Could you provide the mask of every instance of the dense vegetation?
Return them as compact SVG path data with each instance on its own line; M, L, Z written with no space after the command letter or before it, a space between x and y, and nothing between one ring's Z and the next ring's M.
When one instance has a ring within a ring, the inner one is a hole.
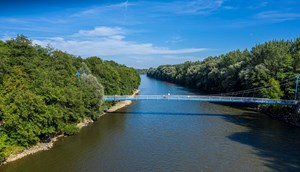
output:
M110 95L121 94L131 94L133 90L137 88L140 82L139 76L135 70L111 61L104 61L97 57L92 57L83 59L49 47L43 48L37 45L33 45L31 41L24 36L19 36L15 39L9 40L5 42L0 41L0 163L10 154L24 149L41 141L45 141L58 134L73 134L79 131L76 124L85 118L89 117L95 120L100 116L104 108L109 105L103 103L102 98L104 94Z
M239 51L241 50L233 51L223 55L207 58L202 61L192 62L186 62L182 64L174 65L164 65L157 68L150 68L147 73L147 75L158 79L172 82L196 88L209 93L223 93L249 89L259 87L267 87L256 91L254 95L247 95L250 96L273 98L294 99L295 75L300 68L300 38L293 41L272 41L257 45L250 50Z
M136 71L140 74L147 74L148 69L136 69Z

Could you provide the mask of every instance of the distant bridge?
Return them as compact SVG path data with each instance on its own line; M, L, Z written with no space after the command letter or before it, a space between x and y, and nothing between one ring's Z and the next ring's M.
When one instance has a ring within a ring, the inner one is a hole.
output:
M114 96L104 96L104 100L107 101L113 101L134 100L168 100L187 101L206 102L210 102L231 103L247 103L266 104L270 104L289 105L297 105L299 101L295 100L291 100L275 99L264 98L246 97L241 97L223 96L219 96L191 95L134 95L136 96L128 95L116 95Z
M294 100L275 99L267 98L261 98L254 96L263 90L265 91L270 89L274 89L274 85L269 85L262 87L252 88L247 90L243 90L234 92L224 93L213 95L170 95L169 93L166 95L134 95L136 96L128 95L120 95L104 96L104 101L112 101L135 100L166 100L189 101L203 102L236 103L245 103L266 104L270 104L287 105L292 106L296 105L296 112L300 114L300 104L298 100L298 85L299 75L297 72L296 76L295 89ZM291 81L295 79L293 75L292 77L281 82L280 86L289 85ZM248 96L251 95L253 96Z

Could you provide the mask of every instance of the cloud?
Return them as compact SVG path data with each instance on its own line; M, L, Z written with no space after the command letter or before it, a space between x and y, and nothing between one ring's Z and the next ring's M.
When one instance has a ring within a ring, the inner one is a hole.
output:
M287 12L273 11L266 11L262 12L256 15L257 20L258 19L261 19L275 21L279 21L294 20L300 18L300 13L291 13Z
M232 6L225 6L221 9L228 10L236 10L240 8L233 6Z
M177 54L187 54L200 52L210 50L206 48L195 48L175 49L171 49L164 47L157 47L150 43L139 43L126 41L122 39L116 39L113 37L108 37L103 39L93 40L66 40L63 38L58 39L38 40L34 40L34 43L44 46L50 44L55 47L73 54L80 55L85 57L97 55L98 56L134 55L140 55Z
M224 2L223 0L194 0L190 1L175 1L164 3L158 3L154 4L157 11L166 12L178 14L190 14L194 15L205 14L209 14L214 11L220 8Z
M174 44L184 41L182 40L184 39L179 36L172 36L168 41L167 39L166 43Z
M225 28L241 28L253 26L276 23L287 21L300 19L300 13L287 12L277 11L264 11L262 12L261 12L252 16L251 18L242 20L234 21L229 24L225 25L224 24Z
M123 29L119 27L107 27L104 26L100 27L96 27L95 29L91 30L81 30L77 33L73 35L77 37L86 36L86 37L89 36L106 36L121 35L125 33L124 29Z
M67 23L67 22L65 18L61 17L48 17L42 16L40 17L0 17L0 30L13 31L20 33L18 34L23 33L29 31L40 32L55 33L59 32L60 27L57 26L62 25Z
M118 9L127 9L127 7L137 5L133 3L129 3L130 2L126 1L121 3L109 5L98 6L87 9L77 12L70 16L75 17L82 17L96 14Z
M72 17L80 17L91 16L104 13L106 12L113 11L123 10L127 11L127 7L134 6L142 6L146 8L148 12L160 12L164 13L183 14L209 14L214 11L221 8L221 7L226 0L185 0L183 1L177 0L175 1L164 2L152 1L151 2L145 1L141 1L133 3L126 1L121 3L109 5L100 6L94 7L77 12L72 15Z
M45 46L49 44L61 50L66 51L73 54L82 56L86 57L91 56L113 56L136 55L160 55L183 54L189 54L201 52L210 50L206 48L192 48L174 49L170 49L166 47L158 47L150 43L139 43L131 41L126 41L126 33L123 28L117 27L107 27L101 26L96 28L92 30L83 30L79 31L71 36L67 39L62 37L55 37L42 40L34 40L33 42L40 45Z
M262 2L261 2L258 4L249 6L248 8L254 10L262 8L267 6L269 3L265 1Z

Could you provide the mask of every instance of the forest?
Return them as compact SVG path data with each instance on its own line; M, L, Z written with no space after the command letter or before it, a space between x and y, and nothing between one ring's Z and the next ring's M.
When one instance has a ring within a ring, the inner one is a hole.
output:
M148 76L167 81L195 88L208 94L213 94L235 92L242 90L254 89L260 86L254 93L241 95L236 94L235 96L250 96L280 99L294 99L296 75L300 68L300 37L292 41L288 40L275 40L254 46L251 50L246 49L242 51L238 50L232 51L218 56L208 57L201 61L191 62L189 61L182 64L172 65L163 65L156 68L150 68L147 73ZM273 109L279 107L272 106Z
M90 118L96 121L103 112L103 109L108 108L112 104L105 103L102 99L104 95L123 95L132 94L133 90L137 89L140 83L140 78L135 69L124 66L111 61L105 61L97 57L91 57L84 59L53 48L50 45L45 48L38 45L34 45L30 39L22 35L20 35L14 39L4 41L0 41L0 164L4 161L7 156L23 150L40 142L44 142L57 135L61 134L72 135L79 131L76 124L86 118Z
M136 71L140 74L147 74L148 69L136 69Z

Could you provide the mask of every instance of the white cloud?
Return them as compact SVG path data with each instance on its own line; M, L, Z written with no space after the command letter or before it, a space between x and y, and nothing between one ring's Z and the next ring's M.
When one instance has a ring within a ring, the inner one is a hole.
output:
M136 55L150 55L185 54L197 53L200 52L207 51L210 49L204 48L194 48L174 49L170 49L166 47L158 47L150 43L139 43L131 41L127 41L125 35L124 29L119 27L97 27L93 30L88 30L80 31L74 35L81 37L76 37L72 36L68 39L60 37L55 37L44 40L34 40L34 43L44 46L50 44L56 48L76 55L85 56L83 57L92 56L113 56Z
M123 29L119 27L107 27L103 26L101 27L97 27L92 30L81 30L77 33L73 35L79 37L84 36L99 36L103 37L106 36L121 35L125 33L124 29Z
M218 9L223 5L224 1L225 0L194 0L190 1L174 1L166 3L158 3L156 8L158 11L175 13L178 14L209 14L214 11Z
M227 10L235 10L239 9L239 7L233 6L223 6L222 9Z
M72 17L81 17L85 16L92 15L99 13L106 12L104 11L109 11L119 9L125 9L129 6L133 6L137 4L131 3L130 3L127 1L124 2L116 4L100 6L98 6L83 10L73 14Z
M275 21L281 21L292 20L300 18L300 13L292 13L276 11L265 11L263 12L262 12L256 15L256 18L261 19L263 19Z
M149 1L141 1L133 3L129 3L128 1L121 3L111 5L101 6L94 7L77 12L71 16L73 17L77 17L92 16L102 14L108 12L113 12L117 11L124 10L124 12L127 12L127 8L131 6L142 6L146 7L147 11L151 13L160 12L164 13L183 14L190 14L194 15L203 14L209 14L216 10L220 9L226 0L186 0L182 1L178 0L174 0L172 1L167 2Z
M209 50L206 48L195 48L175 49L171 49L164 47L157 47L150 43L139 43L126 41L122 39L118 39L107 37L107 38L95 40L72 40L58 39L38 40L34 40L34 43L44 46L50 44L55 47L62 50L69 52L73 54L84 56L95 56L93 55L102 56L125 55L140 55L163 54L184 54L195 53Z
M167 39L166 43L174 44L184 41L182 40L184 39L179 36L172 36L168 41Z
M234 21L229 24L224 25L225 28L241 28L259 25L261 25L273 23L278 23L291 20L299 20L300 18L300 13L287 12L279 11L264 11L254 15L252 18L236 21Z
M248 7L250 9L254 10L262 8L267 6L269 3L265 1L261 2L259 4L255 4Z

